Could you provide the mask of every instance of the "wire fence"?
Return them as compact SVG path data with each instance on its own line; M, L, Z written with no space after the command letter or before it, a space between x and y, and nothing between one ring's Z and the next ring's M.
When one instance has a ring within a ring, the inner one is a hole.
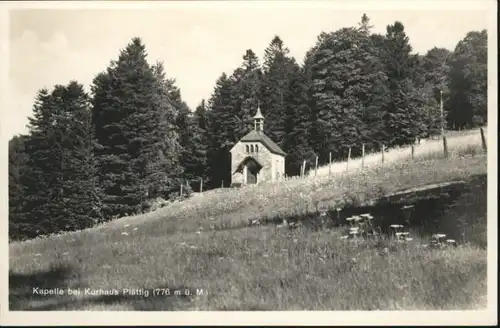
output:
M307 161L305 158L300 169L300 174L295 176L289 176L285 175L278 178L271 183L280 183L286 181L296 181L310 178L318 176L330 176L334 174L381 165L390 162L395 162L400 160L421 158L427 156L433 158L438 157L442 157L446 158L450 157L452 152L459 154L464 154L480 145L482 151L486 152L487 148L486 137L485 133L486 127L483 127L478 130L456 133L448 135L437 136L433 136L428 139L422 139L409 146L389 149L383 144L379 152L366 153L364 144L360 145L362 155L356 158L351 158L352 148L348 148L347 161L332 162L332 153L329 153L328 164L319 166L319 157L315 156L315 165L310 167L307 171ZM200 179L198 191L192 193L198 195L204 193L203 179ZM179 194L182 198L186 193L185 186L189 184L187 181L186 184L181 186ZM224 181L222 181L219 190L224 189L228 189L229 185L224 186ZM246 187L251 185L243 185Z

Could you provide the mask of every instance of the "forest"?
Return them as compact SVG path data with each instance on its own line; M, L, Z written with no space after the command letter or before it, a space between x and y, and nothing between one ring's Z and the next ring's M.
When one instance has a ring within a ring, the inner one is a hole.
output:
M223 73L217 78L211 97L201 100L196 108L191 108L184 102L175 78L168 75L162 62L148 63L146 44L136 36L117 55L103 72L96 72L89 94L78 81L39 90L35 97L26 135L16 135L9 142L9 239L16 240L65 231L81 230L115 218L149 211L153 199L178 199L181 183L185 192L198 191L201 179L205 190L231 185L229 149L252 128L252 117L259 101L265 120L265 133L286 152L286 175L298 175L304 158L311 165L317 156L323 165L331 152L334 161L344 159L350 147L354 156L361 151L360 145L364 144L367 152L379 151L381 144L389 148L413 143L417 139L439 134L443 123L448 130L467 129L487 125L487 30L468 32L453 50L435 47L422 54L414 53L403 24L397 21L387 26L385 35L373 33L369 17L363 15L357 25L320 33L315 44L305 55L301 64L292 55L279 35L271 39L261 59L250 49L243 51L241 65L230 74ZM440 101L444 105L444 121L441 120Z

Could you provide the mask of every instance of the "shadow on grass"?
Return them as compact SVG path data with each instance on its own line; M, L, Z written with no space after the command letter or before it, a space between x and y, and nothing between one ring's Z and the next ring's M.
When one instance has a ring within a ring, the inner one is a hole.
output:
M280 224L285 218L287 222L300 222L303 227L309 230L318 230L349 225L347 218L365 213L371 214L374 218L373 224L380 228L382 232L388 234L392 233L390 225L395 224L400 224L421 236L429 236L436 233L444 233L448 238L460 241L469 241L481 247L486 247L487 175L476 175L465 181L459 181L449 184L411 190L382 198L375 201L368 205L353 203L343 208L339 211L333 210L327 211L326 216L321 217L319 212L285 217L279 216L273 217L263 220L262 224Z
M327 228L336 228L349 225L347 218L369 212L374 218L373 224L385 234L394 233L390 227L394 224L400 224L413 233L425 238L437 233L445 233L449 239L454 239L460 243L469 242L486 249L487 178L486 174L472 176L465 181L451 181L445 184L429 185L396 193L361 205L355 199L339 211L333 209L326 212L326 216L321 217L319 212L313 212L306 214L285 216L279 215L260 219L258 225L253 225L250 219L248 223L235 220L228 220L214 224L214 231L224 231L245 228L256 228L260 225L281 225L285 219L288 223L299 223L306 230L318 231Z
M26 274L9 272L9 311L53 311L76 310L100 310L107 311L116 309L120 310L147 311L163 311L186 310L191 298L196 294L196 290L181 285L176 288L164 286L155 288L135 288L128 286L130 292L126 292L122 289L115 289L113 295L108 295L113 289L97 289L80 285L79 274L69 266L58 266L42 271ZM153 289L160 290L170 289L170 295L153 295ZM79 291L79 295L70 295L67 290ZM174 295L173 290L183 291L178 295ZM102 291L108 291L107 295L103 295Z

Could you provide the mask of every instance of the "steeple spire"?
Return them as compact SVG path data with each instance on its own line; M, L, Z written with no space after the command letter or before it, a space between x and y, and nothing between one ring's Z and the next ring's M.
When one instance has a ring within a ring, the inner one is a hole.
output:
M255 116L253 117L254 119L254 129L257 131L263 131L263 125L264 117L261 112L260 107L260 101L258 101L257 112Z

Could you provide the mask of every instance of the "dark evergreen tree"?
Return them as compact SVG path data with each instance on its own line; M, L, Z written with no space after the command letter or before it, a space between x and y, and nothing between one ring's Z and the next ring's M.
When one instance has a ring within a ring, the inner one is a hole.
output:
M191 145L191 160L188 169L191 175L192 187L195 190L199 190L199 185L201 179L206 186L208 180L208 174L209 174L207 166L208 162L207 160L209 139L207 128L208 127L207 122L206 105L204 99L202 101L195 111L191 118L190 123L192 134Z
M196 178L196 175L194 171L194 166L196 166L196 154L193 153L194 148L193 144L195 141L194 139L196 134L195 129L194 120L191 112L187 106L183 106L179 108L177 116L176 125L178 129L180 138L180 143L182 148L180 160L181 165L184 171L183 176L183 180L190 181Z
M305 72L296 64L291 67L288 84L287 97L284 99L286 104L286 114L284 124L285 138L282 144L283 148L287 154L285 165L285 171L288 176L300 175L300 168L304 159L311 162L315 156L310 140L311 124L311 111L308 101L308 87Z
M56 85L50 95L47 90L40 90L34 109L34 114L30 121L30 133L26 140L26 152L27 156L26 169L21 180L26 201L23 205L23 223L18 226L19 237L32 237L42 234L86 228L101 220L100 190L97 184L97 170L94 154L94 144L88 99L82 85L72 81L68 86Z
M360 69L357 64L358 59L356 59L358 42L355 29L345 28L335 32L331 33L318 49L315 58L317 63L314 67L313 80L314 97L316 102L318 133L321 141L321 145L316 145L319 156L324 159L331 152L334 159L339 159L347 156L348 147L357 148L361 143L361 114L360 109L362 105L351 85L359 83L360 77Z
M209 143L207 128L207 116L205 110L205 103L203 100L194 113L190 111L185 107L178 113L177 126L181 137L182 151L181 161L184 171L182 178L182 182L192 190L198 190L201 179L207 185L209 172L207 168L207 159Z
M376 34L371 34L370 18L364 13L358 28L359 36L358 50L359 55L364 64L361 71L365 78L361 80L358 86L358 96L363 105L361 138L367 152L379 151L382 144L385 144L388 138L386 130L384 118L385 114L385 106L388 100L389 92L387 84L387 76L384 70L384 64L382 58L384 48L384 37Z
M385 100L384 83L386 79L370 40L368 20L366 16L360 28L344 28L323 36L315 51L311 72L313 96L315 103L316 133L315 150L325 163L332 152L332 158L337 160L346 158L349 147L352 151L351 155L355 156L361 152L361 143L367 143L379 139L366 123L382 122L379 112Z
M175 191L178 192L182 183L185 191L187 186L193 188L195 183L199 183L199 179L204 175L200 173L200 166L204 167L206 160L206 145L201 144L200 136L193 114L187 104L183 101L180 90L176 85L175 79L163 77L165 90L170 101L171 107L175 115L174 123L177 136L177 144L175 153L179 153L178 160L178 168L175 174L170 174Z
M123 97L118 88L118 83L114 81L114 77L116 68L116 62L112 62L110 67L104 72L97 75L93 82L92 91L93 95L92 100L92 122L95 129L97 142L96 153L98 161L100 175L99 184L103 190L104 195L103 200L103 209L105 217L108 218L121 215L130 210L122 198L125 194L122 190L122 185L126 183L125 174L129 170L128 161L128 141L124 135L125 125L127 114L121 107L121 99L117 96Z
M317 38L317 42L310 50L306 52L302 68L303 76L305 80L306 90L306 104L309 109L309 114L307 118L307 131L309 150L309 156L304 156L304 158L309 166L314 164L316 155L321 149L322 142L321 141L321 136L319 132L318 111L315 96L315 90L313 84L316 60L316 54L326 38L328 38L328 33L322 32Z
M52 232L53 218L54 213L52 205L57 195L57 191L54 187L54 175L58 174L59 164L58 158L54 153L55 145L55 139L56 111L54 110L53 97L47 89L42 89L37 94L33 109L33 116L28 118L29 122L28 126L29 130L29 134L25 142L25 147L27 156L26 169L25 173L22 177L22 184L25 188L24 193L25 200L24 209L25 216L22 222L19 226L19 232L25 237L31 238L41 234L46 234Z
M207 109L208 111L207 104L204 98L202 100L195 110L194 117L196 126L206 134L208 130L208 126Z
M386 109L385 122L386 132L389 137L387 141L388 147L392 146L408 144L414 142L416 138L426 134L427 130L423 120L423 113L424 109L421 105L423 102L420 92L415 87L414 79L417 61L411 53L412 49L409 39L404 30L404 26L399 22L395 22L395 24L388 26L385 41L384 59L390 96Z
M98 180L99 173L95 153L96 141L92 121L89 98L85 92L82 85L72 80L63 90L63 103L59 125L60 132L58 143L62 154L61 159L64 164L61 168L61 188L63 192L59 206L59 212L63 214L61 222L66 221L64 228L70 230L86 228L103 221L101 200L103 195Z
M309 141L311 129L311 113L308 95L308 71L301 68L289 54L289 50L279 36L275 36L265 51L262 83L262 99L261 106L266 118L265 133L279 145L287 154L285 171L287 175L296 175L300 173L300 167L304 159L309 160L315 157Z
M150 175L151 195L152 198L159 196L166 197L170 194L179 190L184 170L181 163L182 159L183 150L180 133L177 123L179 112L179 108L187 107L181 97L180 91L175 85L175 79L167 79L162 62L157 62L153 69L155 76L155 110L158 116L158 120L156 142L156 149L157 157L156 166Z
M234 113L234 109L232 97L233 83L224 72L218 79L212 95L208 104L209 109L208 114L210 141L208 153L208 157L210 176L212 180L209 187L212 188L220 187L221 185L228 186L231 180L230 154L230 150L238 140L239 134L237 128L239 125L239 119Z
M24 176L26 173L26 164L28 159L25 148L25 144L27 136L23 135L17 135L9 140L8 160L9 176L9 239L19 239L23 237L25 231L30 230L29 222L26 221L25 204L25 186L23 183Z
M487 123L487 34L487 30L468 32L466 37L458 43L450 60L450 96L448 108L449 112L448 118L450 127L461 128L469 128L483 125Z
M125 215L139 212L145 209L146 201L152 197L151 193L158 193L158 184L152 181L168 182L168 172L164 171L165 162L171 156L175 158L176 154L167 152L169 145L165 138L165 129L168 116L165 111L168 104L166 96L161 90L162 84L154 70L147 62L145 46L139 38L134 38L120 54L118 60L111 63L106 72L98 75L94 81L93 92L93 120L100 149L98 153L101 172L101 182L105 195L103 200L106 216Z
M256 109L261 97L262 72L260 67L258 58L252 50L248 49L243 57L243 62L242 66L236 69L231 76L232 86L231 98L233 113L236 125L228 126L228 129L234 129L234 135L239 139L250 131L253 127L252 122L252 118L255 113Z
M282 147L286 137L285 125L285 121L287 109L286 98L289 97L289 74L292 68L296 63L289 57L289 50L284 44L279 36L275 36L269 45L265 50L263 70L262 93L262 98L261 107L266 118L266 124L263 131L274 141Z

